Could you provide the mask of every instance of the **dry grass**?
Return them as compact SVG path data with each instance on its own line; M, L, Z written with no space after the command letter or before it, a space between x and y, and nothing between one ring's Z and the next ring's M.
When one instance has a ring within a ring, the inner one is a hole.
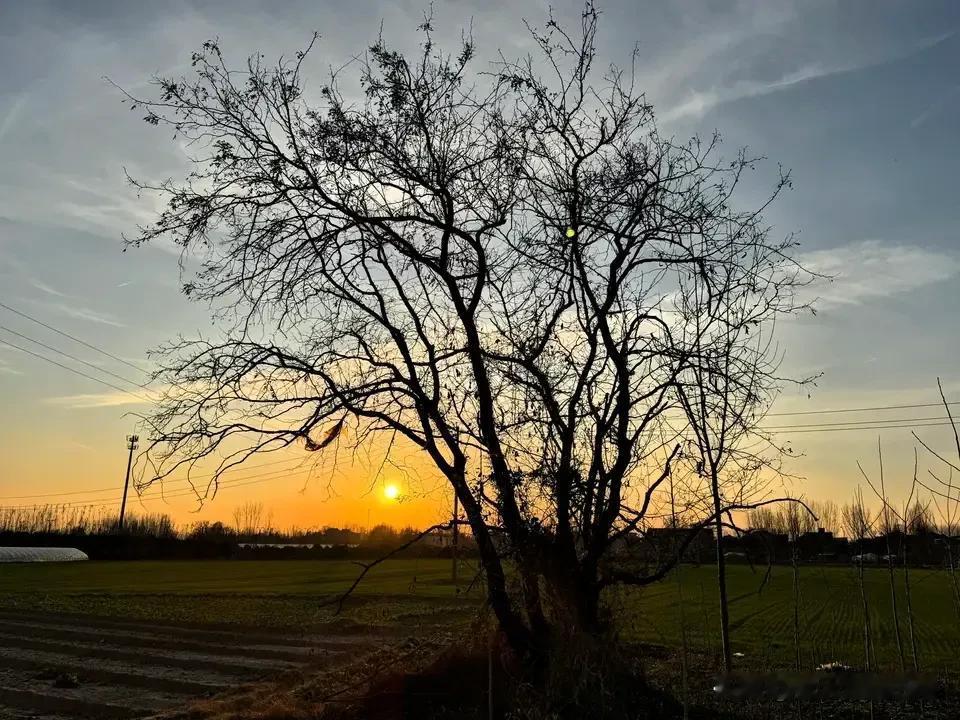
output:
M320 670L291 671L266 682L238 687L236 691L197 701L185 709L155 716L160 720L328 720L367 717L359 713L369 704L369 699L399 675L414 675L423 671L453 640L447 633L424 639L410 639L366 652L336 666Z

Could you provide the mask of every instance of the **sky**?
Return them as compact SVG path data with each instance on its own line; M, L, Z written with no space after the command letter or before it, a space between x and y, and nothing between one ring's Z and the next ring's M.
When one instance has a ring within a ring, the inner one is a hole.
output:
M601 3L600 60L624 63L637 45L639 85L654 104L660 129L679 138L719 130L729 153L742 145L771 160L746 181L744 200L758 199L775 177L777 163L793 171L794 187L765 215L776 234L798 233L801 262L835 278L817 289L819 314L779 327L787 375L823 374L815 389L781 396L775 414L937 402L936 377L941 376L949 398L960 400L960 336L956 311L960 304L960 216L955 173L960 164L960 5L952 0L916 2L747 0L661 3L612 0ZM179 334L191 335L210 326L209 312L180 295L176 254L162 245L124 251L122 236L149 222L160 206L157 197L139 196L125 181L125 171L147 181L181 177L189 170L188 149L130 111L113 82L135 94L148 92L151 77L188 71L191 52L213 37L236 63L254 52L290 56L320 32L305 82L319 86L328 67L341 64L374 42L378 33L400 48L413 48L427 2L297 1L274 3L233 0L146 2L0 0L0 302L110 353L117 361L0 306L0 507L45 502L118 502L126 463L125 439L145 406L135 398L3 344L15 343L123 388L143 381L147 350ZM442 486L419 457L383 466L374 447L363 458L327 463L308 474L299 457L235 473L214 499L199 505L180 482L131 503L137 512L169 512L179 522L228 518L236 504L251 499L263 501L277 525L430 524L447 513ZM852 414L778 415L769 424L820 426L780 430L801 456L790 463L792 493L847 501L860 479L857 461L874 468L879 433L895 495L912 472L914 441L908 428L839 431L822 423L941 417L943 408L929 407ZM461 28L472 27L479 60L527 53L532 47L522 21L544 22L547 3L434 1L435 37L458 39ZM578 19L581 3L561 0L552 4L559 22ZM949 447L945 427L917 430L932 446ZM411 487L403 503L384 499L382 486ZM23 334L94 365L84 365L23 339Z

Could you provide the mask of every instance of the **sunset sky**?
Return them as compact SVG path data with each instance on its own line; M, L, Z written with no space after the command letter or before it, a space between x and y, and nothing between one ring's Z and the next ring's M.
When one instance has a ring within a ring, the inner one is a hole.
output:
M151 220L159 205L156 198L138 196L124 181L124 169L145 181L184 176L189 168L185 149L165 132L145 124L104 77L135 93L147 93L150 76L188 71L191 51L214 36L237 63L256 50L271 58L296 53L317 30L321 38L305 74L308 85L374 42L381 26L388 42L412 49L426 2L137 2L0 1L0 304L0 382L0 506L68 501L118 503L126 459L123 437L135 428L130 413L149 409L128 391L145 380L146 350L169 338L210 327L209 313L180 295L176 254L161 246L122 251L122 235ZM953 2L781 2L777 0L650 3L619 0L600 3L602 61L626 61L635 42L639 44L639 77L664 132L682 137L719 129L730 152L742 144L773 161L749 180L748 193L758 198L775 177L777 161L793 171L794 186L766 216L778 234L799 232L802 262L837 279L819 288L818 316L790 322L779 329L787 374L825 373L812 394L789 392L777 402L774 413L936 403L936 376L942 376L949 399L959 400L960 217L956 173L960 163L960 4ZM295 454L252 461L217 497L200 508L178 482L130 507L137 511L169 512L180 522L228 517L238 502L262 499L277 525L429 524L448 511L447 498L424 460L405 450L375 479L383 448L371 446L361 457L281 474L304 459ZM898 484L913 468L910 428L842 430L824 423L942 417L942 408L928 407L846 414L770 416L768 425L814 425L779 429L804 455L789 467L804 478L790 488L809 497L847 500L858 480L857 459L873 464L880 431L890 477ZM546 2L434 2L437 39L454 38L471 22L480 60L531 50L521 19L542 23ZM123 388L115 390L2 344L17 344ZM115 361L8 310L20 311L128 362ZM552 2L560 22L578 18L580 2ZM399 503L382 497L385 482L419 496ZM945 427L917 430L933 444L948 447ZM97 366L93 369L16 335L25 335Z

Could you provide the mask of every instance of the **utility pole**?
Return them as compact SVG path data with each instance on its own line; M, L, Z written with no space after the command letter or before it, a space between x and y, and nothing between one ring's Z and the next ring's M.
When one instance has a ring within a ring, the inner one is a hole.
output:
M454 505L453 516L452 539L452 581L456 589L458 583L458 550L459 528L458 518L459 514L459 498L454 489Z
M128 460L125 477L125 481L121 506L118 524L118 531L123 529L125 510L132 464L132 459L133 451L138 448L139 435L129 435L126 437L128 452Z

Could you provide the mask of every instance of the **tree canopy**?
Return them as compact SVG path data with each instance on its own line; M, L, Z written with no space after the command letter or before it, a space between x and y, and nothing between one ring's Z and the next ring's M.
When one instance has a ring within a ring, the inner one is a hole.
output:
M739 210L738 186L757 160L744 151L721 158L719 136L679 143L657 131L653 109L634 85L633 67L596 67L597 11L589 4L575 33L550 20L543 30L532 29L537 55L478 66L470 37L449 55L435 45L429 19L422 25L422 51L409 57L379 39L365 55L311 90L304 82L304 61L316 46L272 65L256 54L240 69L231 68L217 43L208 42L193 57L193 75L157 80L158 98L133 100L151 124L172 127L193 151L193 171L184 180L136 184L166 197L166 209L131 242L171 238L202 264L184 283L184 292L218 309L223 336L177 340L160 349L157 380L168 388L157 412L147 419L156 478L209 457L234 465L253 453L291 446L318 452L344 439L360 444L374 435L401 436L425 453L455 491L479 548L491 606L515 646L530 646L558 623L589 629L598 623L598 595L607 584L652 582L667 570L619 566L609 558L620 540L664 518L664 482L683 467L693 489L709 465L727 477L755 475L780 453L756 426L780 384L772 326L777 317L801 309L795 291L808 277L792 259L794 238L774 235L761 212L790 182L782 173L759 208ZM742 484L717 505L694 492L686 502L691 535L725 513L769 501L744 494ZM356 71L363 94L344 92L340 74ZM519 589L508 583L507 559L518 569Z

